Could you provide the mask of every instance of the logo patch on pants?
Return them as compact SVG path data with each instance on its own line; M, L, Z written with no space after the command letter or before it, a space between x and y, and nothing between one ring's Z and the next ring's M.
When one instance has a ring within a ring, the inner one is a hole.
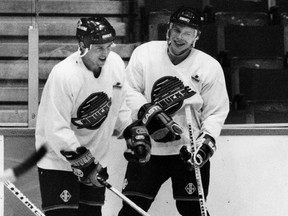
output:
M60 197L64 202L68 202L70 200L71 196L71 195L68 190L64 190L60 195Z
M194 183L188 183L185 188L186 192L190 195L194 193L196 191L196 187L192 184Z

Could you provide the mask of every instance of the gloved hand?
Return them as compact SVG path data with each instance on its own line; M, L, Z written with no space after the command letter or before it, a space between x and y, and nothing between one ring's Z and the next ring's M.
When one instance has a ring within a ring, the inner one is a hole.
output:
M138 119L142 121L143 125L146 126L147 129L151 138L155 140L157 142L169 142L180 139L180 135L183 131L181 127L177 123L173 121L173 119L164 112L160 106L151 104L152 103L148 103L143 105L140 109L138 113Z
M180 150L180 154L179 152L181 158L187 166L188 170L192 170L194 168L194 164L197 166L202 167L213 155L216 150L216 147L214 138L207 134L201 133L197 139L196 142L196 146L198 146L195 152L192 155L191 150L192 148L184 145Z
M181 159L182 159L186 166L189 171L193 170L194 166L193 158L192 157L191 149L190 145L188 148L186 145L183 145L180 150L179 154Z
M207 134L203 133L202 132L196 140L196 146L198 146L196 150L193 155L193 160L196 165L200 167L202 167L213 155L216 150L216 145L215 141L213 137Z
M123 135L126 141L127 146L127 150L124 152L124 156L127 161L136 162L143 164L147 163L150 159L151 153L151 144L149 135L147 130L145 126L143 126L141 121L137 120L131 124L124 130Z
M60 153L70 162L72 170L78 181L89 186L104 187L104 185L97 179L99 178L103 180L107 180L108 178L107 168L102 168L101 164L97 161L95 159L92 155L90 151L90 150L85 147L81 146L76 149L76 151L67 151L61 150Z

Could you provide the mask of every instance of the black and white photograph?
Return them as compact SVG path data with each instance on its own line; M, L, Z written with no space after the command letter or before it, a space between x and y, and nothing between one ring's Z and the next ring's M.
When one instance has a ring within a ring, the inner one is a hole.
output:
M0 0L0 216L284 216L288 214L288 0Z

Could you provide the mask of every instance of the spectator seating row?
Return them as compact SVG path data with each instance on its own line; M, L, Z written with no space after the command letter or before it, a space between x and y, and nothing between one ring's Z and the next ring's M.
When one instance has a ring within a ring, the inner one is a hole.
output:
M288 80L288 68L282 69L261 69L241 67L239 71L239 84L241 92L237 95L242 97L243 107L246 111L246 123L288 123L288 90L287 86Z
M129 34L128 32L130 20L130 7L127 2L106 0L102 1L87 1L89 0L77 1L62 0L54 1L49 0L37 1L11 1L0 1L0 38L1 42L0 47L0 122L2 126L28 126L29 119L33 118L35 125L35 119L37 112L38 101L29 101L36 104L32 112L28 112L28 101L30 96L34 94L37 96L35 89L29 87L29 81L33 80L32 86L38 86L38 80L28 77L31 70L31 65L29 65L29 50L33 44L27 42L31 39L28 36L29 28L37 28L39 33L39 47L33 48L39 52L33 58L37 58L35 64L38 64L39 88L39 101L41 95L42 89L49 74L53 66L58 62L77 50L77 41L75 36L76 30L76 24L80 17L87 17L94 14L102 14L109 20L116 30L117 37L115 41L117 45L114 49L123 59L127 63L133 50L138 45L135 43L129 43Z
M159 0L156 1L152 0L145 0L145 7L147 12L149 13L153 11L158 11L164 9L173 11L174 9L179 7L183 5L200 9L203 9L216 12L256 12L266 12L273 8L270 12L275 11L276 7L279 12L288 11L288 4L286 0L273 0L275 1L267 0L179 0L175 1Z
M35 106L33 112L29 112L28 106L29 98L34 93L37 80L28 79L30 69L29 60L29 50L32 46L28 44L28 30L30 26L35 27L39 30L39 44L37 56L39 83L39 96L52 67L58 62L77 49L77 42L75 38L75 25L80 17L96 14L102 14L106 16L116 29L117 35L115 50L127 63L132 52L139 43L131 43L135 29L135 19L137 10L134 5L135 1L111 1L107 0L97 1L85 0L81 1L57 0L26 1L2 0L0 4L0 83L0 124L5 125L22 125L27 126L27 120L31 119L31 113L35 115ZM283 65L287 65L286 56L288 48L288 25L286 12L281 14L281 22L277 24L271 22L271 14L262 11L258 12L218 12L214 14L208 11L215 22L210 22L203 28L201 38L197 43L196 47L217 58L222 65L224 69L228 91L232 106L239 108L235 99L243 95L240 85L241 76L239 72L242 67L250 67L258 69L283 69ZM168 19L171 13L170 11L150 12L148 23L149 40L161 39L165 40ZM35 88L29 89L29 80ZM34 103L38 104L38 98Z

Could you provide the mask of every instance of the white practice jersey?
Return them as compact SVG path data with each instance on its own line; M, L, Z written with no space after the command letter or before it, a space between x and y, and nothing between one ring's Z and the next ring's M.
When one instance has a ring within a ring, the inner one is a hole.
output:
M172 115L173 120L183 127L183 132L181 139L173 142L163 143L152 141L152 147L151 152L155 155L166 155L179 154L179 151L183 144L189 145L189 136L185 112L185 104L191 104L193 123L194 137L196 137L202 132L208 133L216 139L220 134L223 125L229 111L229 101L227 93L224 75L221 65L212 57L197 49L193 49L189 55L184 61L177 65L173 65L168 56L167 51L167 41L153 41L141 45L136 48L133 53L126 69L126 76L131 89L127 95L127 104L132 110L133 118L136 118L139 108L144 104L151 101L151 93L153 86L161 77L168 76L177 77L183 82L185 86L189 86L196 94L185 100L182 106L177 112Z
M100 76L96 79L91 71L86 68L78 52L74 53L58 64L53 68L48 78L43 91L37 118L36 131L36 149L43 145L48 145L48 154L38 163L38 167L46 169L67 170L71 170L70 165L60 152L62 150L74 150L80 146L84 146L88 148L94 156L103 166L107 165L109 145L110 139L114 130L120 133L131 123L131 112L125 102L126 87L125 84L125 65L120 56L111 51L102 69Z

